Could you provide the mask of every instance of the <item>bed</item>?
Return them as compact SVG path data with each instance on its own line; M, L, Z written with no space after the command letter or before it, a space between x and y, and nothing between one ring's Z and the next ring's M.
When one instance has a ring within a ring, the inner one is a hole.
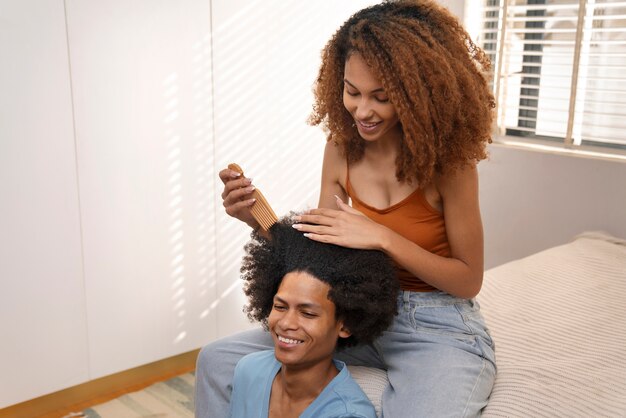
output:
M488 404L482 417L626 417L626 241L600 232L589 232L576 237L573 241L503 265L486 271L482 291L477 298L495 342L498 370L497 378ZM350 371L380 412L380 394L387 383L384 371L350 366Z

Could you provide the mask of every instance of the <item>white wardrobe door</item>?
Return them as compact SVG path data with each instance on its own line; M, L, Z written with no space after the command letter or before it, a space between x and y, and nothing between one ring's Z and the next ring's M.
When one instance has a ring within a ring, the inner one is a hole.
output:
M61 389L88 380L87 339L82 273L79 209L69 70L63 1L42 0L38 1L4 0L0 9L0 166L0 408Z
M91 379L194 349L215 337L215 316L211 307L215 299L215 244L214 231L215 169L213 164L210 1L147 0L125 1L67 0L69 40L76 110L76 128L85 253L85 271L90 351Z

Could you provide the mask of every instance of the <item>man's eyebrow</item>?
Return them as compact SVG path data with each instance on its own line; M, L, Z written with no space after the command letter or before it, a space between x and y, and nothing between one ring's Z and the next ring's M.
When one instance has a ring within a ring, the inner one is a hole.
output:
M299 308L303 308L307 309L314 308L321 309L321 307L319 304L311 303L303 303L296 306ZM288 305L288 302L276 295L274 298L274 302L277 302Z
M379 88L374 90L369 93L376 93L380 92L384 93L384 88L382 87ZM343 81L351 87L358 90L351 82L346 79Z

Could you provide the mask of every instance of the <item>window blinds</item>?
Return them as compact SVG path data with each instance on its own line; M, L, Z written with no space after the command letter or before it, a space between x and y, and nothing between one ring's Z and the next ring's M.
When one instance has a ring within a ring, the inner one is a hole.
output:
M491 59L493 73L492 85L497 102L497 134L561 142L573 146L597 146L626 149L626 1L604 0L484 0L482 13L482 28L477 40Z

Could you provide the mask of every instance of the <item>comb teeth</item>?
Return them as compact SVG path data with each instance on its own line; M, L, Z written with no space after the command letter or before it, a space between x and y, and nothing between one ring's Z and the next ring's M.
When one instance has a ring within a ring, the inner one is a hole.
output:
M251 208L251 212L253 216L257 221L260 225L263 230L268 231L272 225L273 225L279 220L267 201L261 192L257 189L251 194L256 201Z
M273 225L279 220L262 193L257 188L252 192L252 197L256 199L250 210L252 215L264 231L268 231L272 225ZM230 163L227 168L240 173L244 178L243 171L240 166L234 163Z

